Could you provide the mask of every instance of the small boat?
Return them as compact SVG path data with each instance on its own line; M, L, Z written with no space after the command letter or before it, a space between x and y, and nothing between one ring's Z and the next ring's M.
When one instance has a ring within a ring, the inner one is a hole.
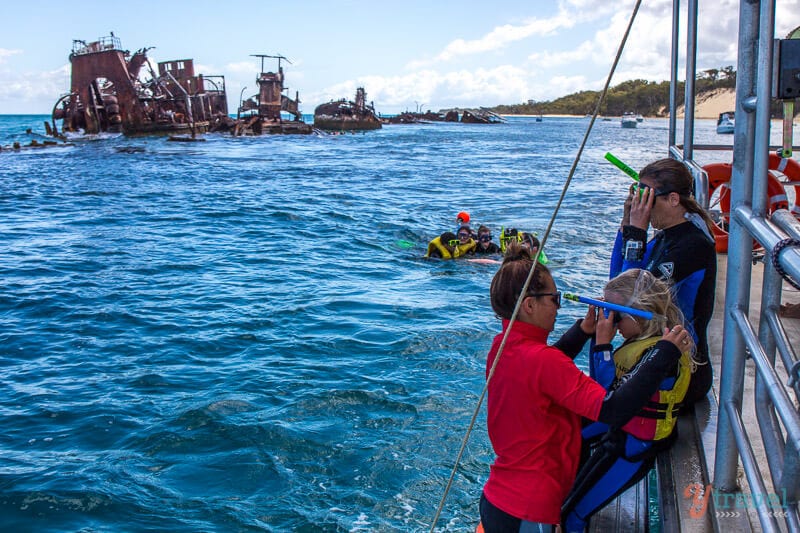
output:
M624 113L620 121L623 128L637 128L638 122L635 114L631 113Z
M637 114L636 116L636 120L639 124L640 123L644 121L644 117L640 114Z
M541 113L536 117L535 121L537 122L541 122L543 121L543 117Z
M716 130L718 134L733 134L735 125L734 117L734 113L735 112L731 111L720 113L718 120Z

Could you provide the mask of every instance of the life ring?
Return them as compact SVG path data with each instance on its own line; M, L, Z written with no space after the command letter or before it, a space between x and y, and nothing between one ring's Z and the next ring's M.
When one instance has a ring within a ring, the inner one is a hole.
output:
M726 228L730 218L730 206L731 198L729 184L732 172L732 163L712 163L702 167L708 173L709 187L709 199L719 188L719 202L721 213L721 220L712 227L715 239L715 248L718 253L727 253L728 245L728 233ZM778 209L788 209L788 199L782 184L773 174L769 172L767 185L768 207L768 214L772 213ZM777 154L769 153L769 170L781 172L793 181L800 181L800 163L790 158L781 158ZM800 200L796 194L792 212L800 219ZM758 243L754 243L754 248L758 247ZM799 186L796 192L800 192Z

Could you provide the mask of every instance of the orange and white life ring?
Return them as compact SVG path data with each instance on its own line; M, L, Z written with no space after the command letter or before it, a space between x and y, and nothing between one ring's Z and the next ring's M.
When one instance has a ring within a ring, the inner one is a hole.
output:
M793 204L789 211L800 221L800 162L791 158L781 158L776 154L770 154L770 169L782 173L788 180L790 185L794 187L795 196ZM773 158L778 161L776 168L773 168Z
M709 185L709 199L718 190L721 219L713 229L715 240L715 248L718 253L726 253L728 248L728 233L726 228L730 218L730 207L731 197L729 184L732 172L732 163L713 163L702 167L708 173ZM768 213L772 213L778 209L789 209L785 188L771 172L768 177L767 191L768 201ZM790 158L782 158L772 152L769 156L769 170L780 172L793 181L800 181L800 163ZM792 212L800 219L799 195L796 194ZM800 192L800 186L796 191Z

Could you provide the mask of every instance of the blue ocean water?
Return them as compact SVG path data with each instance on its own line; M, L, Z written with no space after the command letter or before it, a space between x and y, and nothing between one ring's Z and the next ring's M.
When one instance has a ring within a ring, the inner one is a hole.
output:
M197 143L172 143L161 137L129 138L110 136L43 150L0 151L0 359L3 393L0 397L0 529L7 531L420 531L428 530L483 386L485 354L500 325L489 306L488 287L497 265L422 260L427 241L452 227L456 212L464 210L499 234L501 226L544 232L589 120L547 117L542 123L519 117L494 126L456 124L398 125L358 135L235 138L214 134ZM666 155L667 120L648 119L636 129L621 129L618 122L597 122L546 249L560 289L596 296L606 280L610 249L630 179L602 159L607 150L636 168ZM471 531L477 522L477 502L493 456L480 415L437 527L449 531ZM26 128L43 133L41 116L0 116L0 145L30 141ZM586 311L582 305L564 303L554 336ZM711 120L696 123L698 140L721 142ZM709 160L729 160L730 155L711 154Z

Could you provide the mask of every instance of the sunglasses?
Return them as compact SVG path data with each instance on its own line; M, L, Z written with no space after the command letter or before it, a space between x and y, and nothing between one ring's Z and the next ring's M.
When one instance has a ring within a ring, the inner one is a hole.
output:
M459 239L465 238L469 238L471 235L468 233L459 233L458 236Z
M490 235L481 235L478 239L482 242L490 242L492 238L493 237L489 234Z
M561 307L561 298L562 294L560 290L555 292L547 293L531 293L527 296L535 297L550 296L553 302L557 307Z
M681 194L681 191L676 190L671 188L663 189L659 189L653 188L643 184L639 183L638 185L636 184L631 185L630 190L630 194L636 194L638 190L639 197L641 197L645 190L652 189L654 192L654 197L659 197L666 196L674 192Z
M627 313L616 311L614 311L614 314L613 323L616 327L623 319L630 317L632 318L632 316Z

